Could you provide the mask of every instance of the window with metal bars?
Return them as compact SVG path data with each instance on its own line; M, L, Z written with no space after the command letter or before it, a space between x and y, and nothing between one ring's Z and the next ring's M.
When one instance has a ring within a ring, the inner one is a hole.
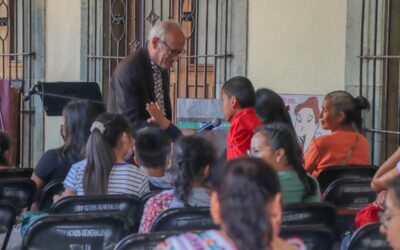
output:
M146 45L148 31L155 23L165 19L174 19L180 23L186 37L185 49L187 54L181 57L170 71L170 93L174 108L177 97L197 98L219 98L219 87L230 75L229 63L233 53L230 47L230 36L232 5L237 1L227 0L104 0L100 1L92 0L84 0L83 5L84 9L82 29L82 36L86 42L82 46L83 61L81 74L82 78L88 81L96 81L101 84L104 96L108 96L109 80L115 67L124 57L138 48Z

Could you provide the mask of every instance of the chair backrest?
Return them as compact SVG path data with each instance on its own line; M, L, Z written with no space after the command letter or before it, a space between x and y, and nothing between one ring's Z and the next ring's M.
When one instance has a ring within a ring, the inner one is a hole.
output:
M167 238L173 236L174 236L179 234L183 232L174 231L170 232L160 232L144 234L132 234L127 236L119 242L116 246L114 250L151 250L155 248L156 246Z
M334 243L334 235L332 231L328 228L324 226L311 226L305 225L303 226L282 226L281 229L280 236L285 239L294 237L302 239L305 245L307 250L322 250L320 249L328 250L332 250Z
M49 182L42 190L40 194L39 199L38 209L41 211L49 211L53 203L53 196L60 193L64 190L64 187L62 181L58 180L54 180L50 182Z
M387 250L391 249L388 244L384 235L380 234L379 229L381 223L372 223L363 226L353 233L349 243L348 250Z
M319 183L321 191L324 192L329 185L334 181L338 179L344 178L351 179L366 179L371 180L377 170L377 166L365 165L350 165L346 166L332 166L325 169L318 175L317 179Z
M140 198L134 195L105 195L103 196L72 196L66 197L60 200L53 205L50 210L51 213L61 214L72 213L86 214L103 213L114 213L122 215L126 219L130 226L130 232L137 232L140 223L140 219L142 214L141 207L141 202Z
M8 241L12 231L13 226L16 220L16 216L17 212L16 208L14 207L10 204L4 201L0 201L0 234L4 234L5 232L5 235L2 246L2 250L7 248Z
M154 222L150 232L175 231L187 231L202 230L217 229L218 227L214 224L211 216L208 207L197 207L193 208L178 208L170 209L162 213Z
M34 195L35 195L36 187L35 183L31 180L27 178L19 178L15 179L0 179L0 200L5 200L9 201L12 205L18 209L26 208L29 210L33 201Z
M327 203L322 202L320 203L306 203L292 204L284 206L283 210L282 219L282 225L288 226L299 225L323 225L333 229L335 225L336 217L336 210L334 206Z
M109 250L113 249L116 244L128 234L128 226L125 219L119 215L91 215L87 214L83 215L78 215L66 214L64 215L51 215L40 219L31 226L23 240L22 249L41 249L45 250L50 249L66 250L75 249L91 250L96 249L105 249Z
M349 209L360 209L370 203L374 202L376 198L376 194L371 188L369 180L351 179L338 179L331 184L326 190L323 196L323 200L334 204L337 209L342 209L340 208Z
M5 179L22 178L31 178L33 171L33 169L31 168L3 168L1 169L0 170L0 179Z

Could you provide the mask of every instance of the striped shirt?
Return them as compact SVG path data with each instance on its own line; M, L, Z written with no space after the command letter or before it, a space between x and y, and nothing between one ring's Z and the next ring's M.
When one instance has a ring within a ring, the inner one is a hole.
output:
M108 194L132 194L140 196L144 194L149 192L148 179L146 173L139 168L135 166L130 164L125 163L123 164L114 164L114 165L110 173L108 184ZM67 176L64 181L64 188L72 191L76 193L76 195L84 195L83 182L84 172L88 161L84 160L73 164Z

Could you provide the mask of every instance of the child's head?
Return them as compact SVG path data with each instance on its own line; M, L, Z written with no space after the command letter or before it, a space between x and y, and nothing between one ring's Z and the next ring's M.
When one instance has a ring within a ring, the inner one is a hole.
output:
M257 116L262 120L263 124L267 124L275 122L280 122L284 123L293 128L293 126L290 117L283 100L277 93L271 90L266 88L262 88L257 90L255 94L255 102L254 106Z
M174 146L172 163L175 171L176 171L176 179L174 183L174 191L177 197L182 201L186 203L194 185L202 185L209 175L211 166L213 165L216 159L216 153L212 144L203 137L195 136L185 136L187 137L182 137L176 142Z
M241 76L237 76L228 80L223 86L221 92L221 96L224 116L226 120L230 121L233 116L240 110L247 107L254 107L255 93L254 88L250 80L245 77Z
M278 172L283 171L292 170L297 172L299 178L303 184L305 190L303 198L314 193L315 188L311 179L307 177L307 174L303 166L303 157L302 150L292 129L285 124L281 123L272 123L257 129L251 140L251 151L252 156L262 159L275 168Z
M64 144L61 148L62 153L65 157L70 163L74 163L84 158L84 150L88 138L90 133L90 127L95 119L100 113L98 109L94 104L87 101L71 101L64 107L63 112L63 121L61 125L61 135L64 140Z
M11 139L9 135L4 131L0 131L0 166L4 166L7 167L10 165L9 156L10 158L11 143Z
M171 151L171 141L168 135L165 131L158 127L146 127L140 130L139 130L135 138L135 158L140 165L146 168L165 168L168 159Z
M271 166L262 160L255 158L242 157L227 162L223 169L221 179L216 188L216 192L212 193L210 211L216 225L220 225L224 231L235 243L238 249L270 249L270 245L273 238L278 237L280 229L282 210L281 206L280 183L277 174Z
M329 130L335 131L347 127L353 127L360 131L362 127L362 123L361 110L370 108L370 104L366 98L361 96L355 98L349 93L345 91L335 91L326 95L324 99L322 107L322 111L320 115L320 119L321 125L324 129Z
M133 146L133 140L130 135L131 128L130 124L126 118L120 114L104 113L97 118L90 128L91 133L86 146L86 153L87 165L85 170L83 183L85 195L96 195L107 194L108 186L108 181L111 170L115 162L123 158L130 150Z

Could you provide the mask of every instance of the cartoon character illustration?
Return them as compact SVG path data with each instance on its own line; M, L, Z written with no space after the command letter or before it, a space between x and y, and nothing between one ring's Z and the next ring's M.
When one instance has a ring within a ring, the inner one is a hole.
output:
M298 137L299 141L303 147L303 152L306 152L312 140L319 135L317 131L320 125L319 122L319 118L320 112L318 106L318 101L317 97L309 97L306 101L297 105L294 110L294 114L296 115L295 126L295 131Z

